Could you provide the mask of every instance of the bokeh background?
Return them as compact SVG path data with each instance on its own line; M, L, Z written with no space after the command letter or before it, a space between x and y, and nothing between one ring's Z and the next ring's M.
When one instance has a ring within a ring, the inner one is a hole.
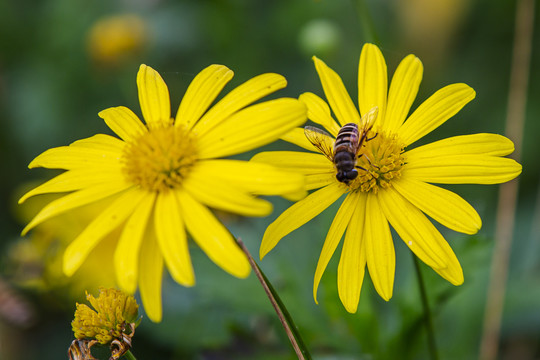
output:
M156 0L4 0L0 2L0 308L0 359L63 359L73 338L70 326L76 301L83 302L85 288L97 295L97 285L115 285L111 272L114 236L104 240L89 263L70 280L60 273L61 250L75 236L96 209L87 208L50 221L23 238L19 235L24 224L49 198L41 197L17 207L16 200L24 190L53 176L54 170L27 170L27 164L42 151L99 133L111 133L96 113L108 107L124 105L140 114L135 79L139 64L146 63L160 72L170 88L174 110L189 83L200 70L212 63L225 64L236 72L226 91L264 71L284 74L290 85L276 96L296 96L305 91L323 93L310 56L317 55L340 74L355 99L357 68L361 46L368 41L376 41L385 55L390 76L401 59L412 52L424 62L424 79L414 107L435 91L449 83L464 82L476 89L477 97L458 114L423 140L429 141L455 135L482 132L504 133L515 23L516 2L511 0L276 0L272 1L210 0L188 1ZM327 229L337 208L333 207L299 230L288 236L260 263L293 316L314 359L420 359L428 357L418 286L410 252L397 240L397 267L393 299L387 303L377 296L367 275L364 282L358 313L348 314L339 301L336 285L337 259L329 264L319 289L319 305L315 305L311 294L314 271ZM133 352L140 359L294 359L294 354L272 308L254 275L243 281L225 274L194 245L191 250L198 283L194 288L183 288L167 277L163 286L164 322L155 324L144 318L136 333ZM519 179L519 196L499 347L500 359L539 359L540 353L540 206L538 201L540 112L540 47L533 45L521 163L524 170ZM441 229L462 262L466 281L456 288L422 265L434 318L437 341L442 359L473 359L478 358L494 243L498 186L449 186L473 204L483 219L483 229L473 237ZM221 213L220 217L255 255L265 228L290 202L274 198L275 212L267 218L247 219ZM291 145L276 143L267 149L283 148ZM532 42L538 44L540 32L537 27Z

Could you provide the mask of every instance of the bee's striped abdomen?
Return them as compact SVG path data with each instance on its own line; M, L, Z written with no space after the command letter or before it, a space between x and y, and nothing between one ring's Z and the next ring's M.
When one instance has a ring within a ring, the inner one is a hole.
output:
M341 151L353 152L354 153L356 152L356 148L359 140L359 133L358 126L353 123L347 123L342 127L338 133L334 146L334 154Z
M337 176L338 181L347 183L357 177L358 173L355 168L356 158L356 153L358 148L359 138L359 133L358 126L353 123L347 123L339 131L334 144L334 163L337 169Z

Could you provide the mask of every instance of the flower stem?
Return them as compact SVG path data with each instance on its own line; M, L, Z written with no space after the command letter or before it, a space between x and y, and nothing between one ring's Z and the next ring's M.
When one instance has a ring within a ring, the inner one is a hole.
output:
M247 257L250 264L277 314L284 329L299 360L311 360L311 356L309 353L293 320L279 296L269 281L254 260L244 243L238 237L236 240Z
M367 5L365 0L356 0L356 4L358 16L364 33L366 42L370 42L377 45L379 44L379 38L377 32Z
M428 345L431 360L438 360L438 355L433 324L430 310L428 302L426 290L418 259L414 254L412 254L413 260L415 267L419 288L420 295L424 314L424 317L427 335Z
M130 360L136 360L136 359L133 354L132 354L130 350L128 350L123 356L125 359Z

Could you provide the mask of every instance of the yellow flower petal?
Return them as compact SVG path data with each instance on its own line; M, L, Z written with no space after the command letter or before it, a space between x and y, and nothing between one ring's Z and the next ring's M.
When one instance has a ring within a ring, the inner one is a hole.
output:
M260 249L260 258L262 259L268 252L272 250L283 237L300 227L315 217L337 200L345 193L346 189L336 182L311 194L293 205L286 210L272 223L268 226L263 237Z
M226 84L231 80L234 75L233 71L222 65L210 65L199 73L190 84L182 100L177 113L175 125L184 125L190 129L201 117L207 110Z
M109 135L101 134L97 134L85 139L78 140L69 145L72 147L79 147L97 150L103 151L104 153L111 154L121 154L125 146L125 142L115 137Z
M143 196L140 202L126 222L116 248L114 255L114 264L117 281L120 288L124 291L131 294L135 292L137 286L139 263L139 254L150 215L154 205L155 197L155 193L148 193Z
M419 210L394 190L390 188L378 193L381 208L385 216L404 242L419 258L429 266L433 268L445 268L447 265L447 258L444 250L439 244L439 233Z
M401 238L405 243L415 254L421 260L454 285L460 285L463 281L463 275L461 267L454 253L449 245L440 233L419 209L401 196L397 191L392 188L388 188L378 193L379 203L383 211L385 216Z
M142 301L146 314L150 320L156 323L162 321L162 305L161 301L162 293L163 261L163 257L158 246L157 241L152 232L142 243L139 261L139 289Z
M334 171L333 165L327 158L320 154L289 151L274 151L270 152L262 152L255 155L250 161L267 163L279 167L288 171L295 171L304 174L315 174L328 173Z
M19 204L23 203L28 198L36 195L48 193L54 193L69 192L95 186L102 183L112 183L110 182L121 183L124 181L122 174L118 168L103 168L101 171L97 172L95 168L82 168L78 169L70 170L59 175L39 186L31 190L22 196L19 200Z
M214 180L220 183L223 182L234 184L240 188L254 194L263 195L281 195L295 192L304 189L304 177L299 174L281 170L276 167L267 164L248 161L220 159L201 161L198 165L200 172L213 173Z
M247 81L233 90L229 93L209 110L197 123L194 130L201 136L212 130L216 126L222 123L227 118L238 111L269 94L287 86L287 82L285 78L279 74L267 73L255 77Z
M325 94L328 101L341 126L351 122L359 123L360 119L360 116L345 87L339 75L330 68L321 60L314 56L313 59L317 71Z
M284 198L290 201L296 202L304 198L308 195L308 193L306 189L304 189L299 191L291 193L280 195Z
M438 156L463 155L477 155L504 156L508 155L514 151L514 145L511 140L501 135L485 133L457 136L448 138L423 145L408 151L405 154L409 162L415 162L419 159L426 158L430 158Z
M352 192L344 200L332 222L324 243L318 262L314 277L313 294L314 300L318 305L317 292L320 281L325 270L341 239L356 207L358 206L359 198L360 197L358 192Z
M84 189L71 193L51 202L42 209L30 222L23 230L21 234L25 235L28 231L44 221L64 212L99 200L120 192L131 186L127 184L114 182L110 183L108 182Z
M423 181L432 183L451 184L462 184L466 183L483 184L494 184L506 182L518 176L522 170L522 166L513 159L503 158L496 156L472 155L451 155L449 156L437 156L430 158L420 158L412 160L408 163L406 168L407 176Z
M105 151L101 149L90 148L78 146L63 146L50 149L37 156L28 166L30 168L43 167L53 169L65 169L67 170L93 167L97 168L110 167L119 167L121 155L119 151Z
M318 151L312 143L306 137L304 132L304 128L296 128L279 137L280 139L296 145L310 151Z
M144 119L150 127L166 123L169 123L171 116L169 93L167 86L158 72L150 67L143 64L140 67L137 77L139 100Z
M422 79L423 71L422 63L418 58L413 55L409 55L401 61L392 78L388 96L388 102L386 114L384 120L384 129L392 133L396 133L405 120L415 99Z
M439 90L420 105L399 129L400 139L407 146L429 133L435 129L458 112L469 102L476 97L475 91L466 84L459 83L447 86Z
M254 197L245 190L239 188L234 182L227 182L215 177L213 169L204 162L200 161L192 170L188 178L184 181L183 188L199 201L208 206L213 208L227 211L238 214L249 216L265 216L271 213L272 209L272 205L268 201Z
M449 263L448 267L441 269L433 269L435 272L448 281L453 285L458 286L463 284L464 280L463 272L460 264L456 256L450 247L448 246L450 248L449 255Z
M135 189L131 189L120 196L110 205L99 214L77 237L72 243L68 245L64 254L63 271L67 276L71 276L80 266L84 261L92 249L98 244L101 239L119 226L133 211L144 196L144 192Z
M316 123L321 125L335 137L336 137L340 129L340 127L332 117L330 111L328 104L322 99L318 96L309 92L307 92L300 95L299 100L304 103L307 107L307 113L308 119Z
M365 44L363 48L360 56L358 76L358 102L361 115L367 114L373 107L378 107L379 111L378 115L381 119L385 119L387 95L388 89L387 72L387 68L384 57L378 47L372 44Z
M184 214L181 212L175 190L160 193L157 198L154 215L154 224L157 241L167 267L173 279L180 284L186 286L193 286L195 283L195 278L188 248L188 243L183 220Z
M137 116L128 108L122 106L118 107L109 108L98 113L98 116L102 118L111 130L115 132L120 138L126 141L132 141L148 131L147 129Z
M306 109L304 104L295 99L287 98L268 101L251 106L236 113L201 137L199 143L199 158L203 159L223 157L241 153L267 144L276 140L285 133L302 124L306 121Z
M251 268L245 255L236 243L231 234L215 217L209 210L193 198L186 192L178 192L178 196L182 209L187 229L195 241L213 262L227 272L239 278L244 278L248 276Z
M449 228L456 231L468 234L475 234L481 228L482 222L480 217L476 211L471 205L458 195L450 191L421 181L405 177L393 183L396 190L410 202L436 221Z
M331 172L320 174L310 174L305 176L305 189L308 190L316 189L330 184L336 182L336 176L335 171L329 171Z
M378 293L384 300L389 301L392 296L395 271L395 250L389 225L380 208L377 196L373 194L368 194L367 198L364 237L364 246L369 273L375 288Z
M362 193L347 228L338 268L338 294L343 305L349 313L356 313L366 266L366 255L364 247L364 227L366 196Z

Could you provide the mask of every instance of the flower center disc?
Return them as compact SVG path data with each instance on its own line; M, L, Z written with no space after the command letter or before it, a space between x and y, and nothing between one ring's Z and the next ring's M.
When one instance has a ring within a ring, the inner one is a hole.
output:
M186 177L197 158L195 139L192 133L183 127L172 125L168 126L151 128L147 133L127 145L123 155L124 166L123 171L129 181L140 186L146 190L160 192L178 187Z
M365 141L360 151L355 165L360 167L358 177L349 183L349 187L353 190L359 190L363 192L373 191L375 193L380 190L391 187L392 180L401 178L401 169L405 162L402 155L404 151L404 146L398 142L396 136L389 136L384 133L377 133L370 131L367 137L368 141Z

